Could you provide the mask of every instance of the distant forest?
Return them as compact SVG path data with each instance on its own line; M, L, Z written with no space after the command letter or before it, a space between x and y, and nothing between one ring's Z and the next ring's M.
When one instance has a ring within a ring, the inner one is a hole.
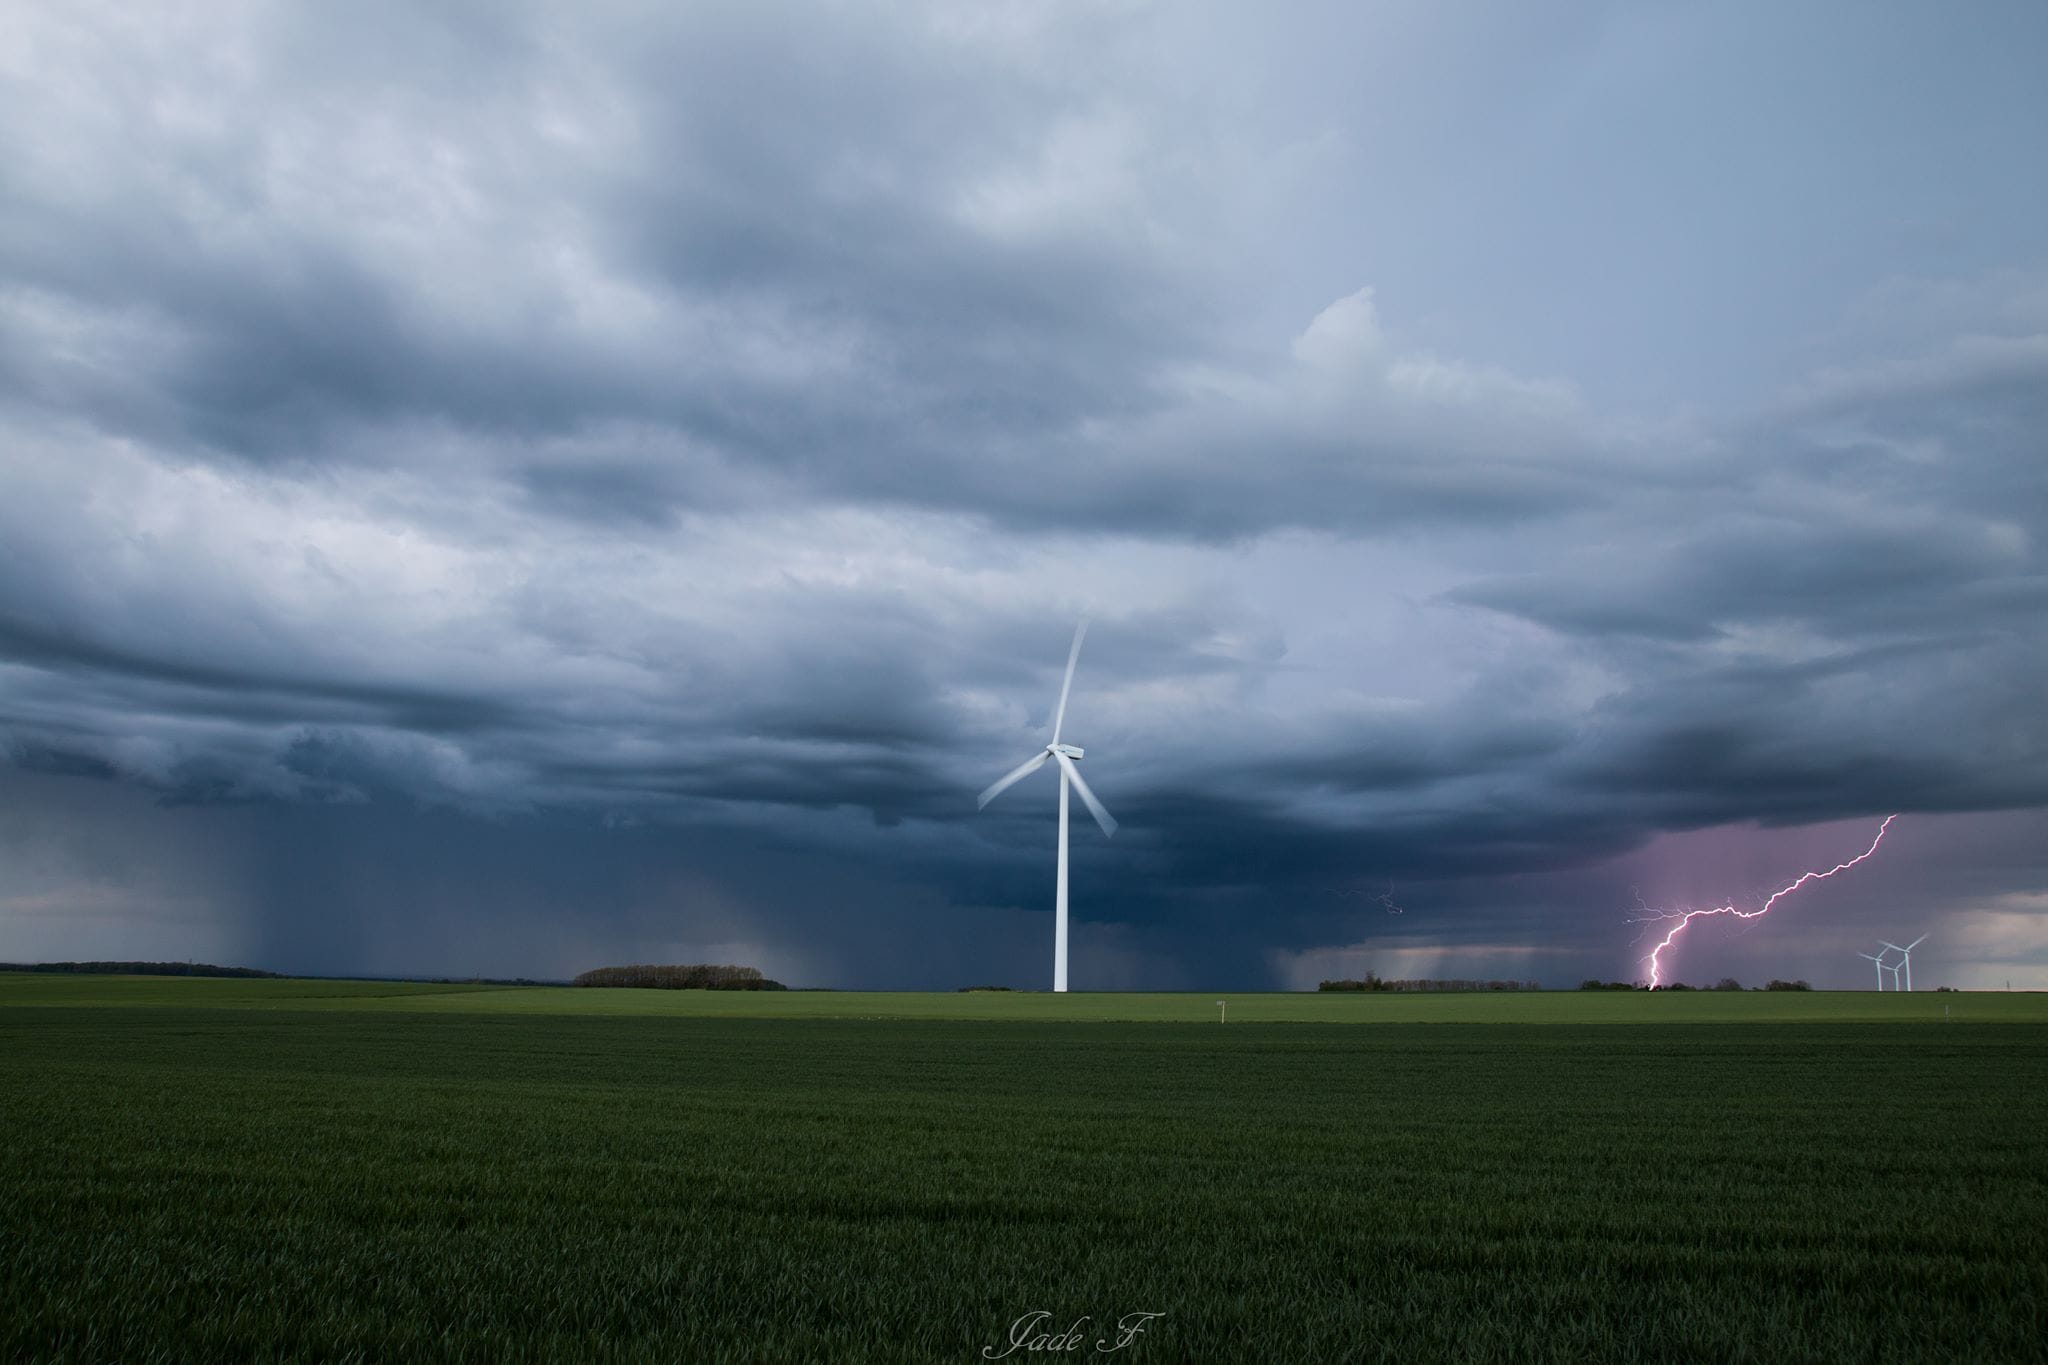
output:
M51 962L29 964L0 963L0 971L17 972L254 978L282 979L282 974L259 969L185 962L109 961Z
M1460 979L1410 979L1386 980L1370 973L1362 980L1325 980L1319 984L1318 990L1328 992L1462 992L1485 991L1536 991L1541 989L1540 983L1531 981Z
M580 987L616 987L670 989L749 990L786 990L786 985L765 978L758 969L744 966L692 964L688 965L641 965L599 968L584 972L573 979L572 985Z

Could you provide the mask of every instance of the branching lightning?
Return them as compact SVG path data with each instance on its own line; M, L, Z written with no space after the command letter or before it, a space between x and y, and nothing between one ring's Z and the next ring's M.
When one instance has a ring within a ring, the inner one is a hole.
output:
M1353 886L1339 887L1339 894L1373 900L1389 914L1399 915L1405 913L1405 908L1394 899L1394 886L1390 883L1382 890L1375 893Z
M1662 911L1646 910L1646 918L1654 922L1675 921L1647 958L1650 968L1650 983L1653 988L1662 985L1662 952L1669 950L1694 919L1717 915L1727 915L1742 919L1751 919L1765 916L1780 899L1810 882L1829 877L1853 867L1867 859L1876 852L1892 822L1899 817L1895 814L1885 818L1868 848L1857 856L1826 870L1805 872L1791 883L1774 892L1757 908L1745 911L1732 904L1702 909Z

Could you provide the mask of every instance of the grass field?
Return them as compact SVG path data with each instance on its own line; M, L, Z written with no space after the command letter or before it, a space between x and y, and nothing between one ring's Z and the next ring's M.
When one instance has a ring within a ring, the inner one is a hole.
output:
M0 977L1 1357L130 1360L236 1357L976 1361L1028 1310L1091 1319L1079 1357L1123 1313L1164 1313L1121 1356L1144 1360L2039 1360L2048 1305L2048 1035L2040 996L1831 995L1231 996L1231 1025L1216 1026L1214 996L722 995L347 983Z
M2048 993L1682 992L1248 993L1121 993L973 992L968 993L675 991L298 979L267 980L0 973L0 1004L94 1007L150 1005L483 1013L705 1017L1218 1023L1220 998L1232 1023L1767 1023L2048 1022Z

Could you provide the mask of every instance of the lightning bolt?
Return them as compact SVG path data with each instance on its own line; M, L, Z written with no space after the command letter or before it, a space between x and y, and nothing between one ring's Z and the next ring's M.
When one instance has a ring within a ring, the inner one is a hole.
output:
M1352 886L1340 887L1339 894L1364 898L1368 897L1380 905L1390 914L1404 914L1406 908L1396 902L1393 895L1394 887L1390 883L1386 889L1375 894Z
M1650 968L1650 983L1653 988L1662 984L1662 952L1669 949L1695 919L1715 915L1730 915L1744 920L1766 915L1780 899L1810 882L1832 876L1855 866L1874 854L1897 814L1885 817L1868 849L1857 856L1828 869L1805 872L1794 881L1773 893L1758 908L1743 911L1732 904L1710 908L1681 911L1650 912L1650 918L1660 922L1670 920L1676 921L1647 958Z

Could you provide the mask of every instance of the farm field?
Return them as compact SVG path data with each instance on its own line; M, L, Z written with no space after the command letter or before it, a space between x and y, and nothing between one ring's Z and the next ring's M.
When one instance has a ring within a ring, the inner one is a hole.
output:
M1230 1023L1755 1023L1824 1022L1851 1023L2048 1022L2048 992L1676 992L1216 993L1005 992L687 991L308 979L243 979L0 973L0 1004L93 1007L149 1005L474 1013L721 1017L1218 1023L1218 999L1226 999Z
M1002 1351L1019 1316L1045 1309L1055 1332L1087 1314L1085 1356L1119 1316L1163 1313L1119 1355L1135 1360L2033 1360L2048 1299L2048 1037L2036 995L1235 996L1224 1027L1209 996L718 994L348 983L0 977L0 1129L11 1177L0 1188L0 1358L138 1359L230 1357L965 1361ZM1200 1022L1135 1022L1201 1004Z

